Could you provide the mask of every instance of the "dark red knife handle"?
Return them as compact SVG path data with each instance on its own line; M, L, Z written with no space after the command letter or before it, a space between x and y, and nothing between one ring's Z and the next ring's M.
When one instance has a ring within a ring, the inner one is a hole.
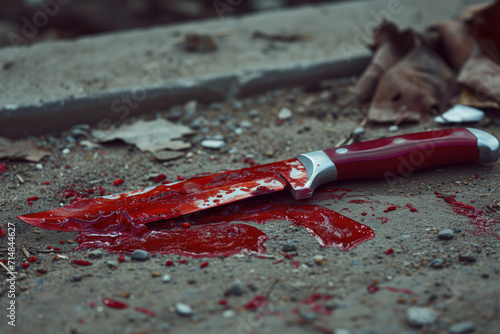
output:
M407 176L419 169L448 164L475 162L479 160L480 152L478 145L478 138L467 129L463 128L456 129L446 129L402 135L358 143L324 150L326 154L336 166L337 172L337 180L388 177L399 175Z

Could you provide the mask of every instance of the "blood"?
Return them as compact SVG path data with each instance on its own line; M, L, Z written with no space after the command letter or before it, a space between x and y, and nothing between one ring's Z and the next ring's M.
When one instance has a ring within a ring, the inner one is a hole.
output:
M296 269L298 269L300 265L300 262L298 261L290 261L290 264Z
M409 208L411 212L419 212L417 209L412 206L412 204L408 204L410 203L406 204L406 208L407 207Z
M435 193L438 198L443 198L445 202L453 208L454 212L465 217L469 218L470 222L474 227L474 231L471 231L478 235L492 235L499 239L500 239L500 236L492 229L492 225L496 225L500 222L488 216L486 212L475 207L456 200L454 196L444 196L436 191Z
M320 293L313 293L310 297L305 299L300 302L300 306L293 309L292 312L299 315L299 309L302 308L307 307L311 312L322 315L331 315L333 311L329 309L322 303L331 299L331 297Z
M207 261L203 262L202 265L201 263L199 267L201 268L205 268L205 267L209 266L209 262Z
M381 220L382 225L383 224L387 222L388 220L388 218L386 217L378 217L380 218L375 218Z
M265 296L261 295L257 295L250 301L246 304L245 304L244 308L248 310L254 310L267 307L268 303L268 299Z
M88 266L92 265L92 263L86 260L80 260L77 259L73 260L73 263L77 265L84 266Z
M124 183L124 179L120 178L116 179L113 182L113 183L115 186L119 186Z
M154 178L154 182L158 183L164 181L166 179L166 175L164 174L160 174Z
M372 284L367 287L367 291L372 294L380 290L386 290L394 292L401 292L412 296L413 292L407 289L397 288L389 286L379 287L379 286L375 284Z
M38 196L35 196L27 198L27 201L30 202L39 200L39 197Z
M5 173L3 172L8 172L8 168L6 164L4 163L0 163L0 174Z
M384 252L386 253L384 254L389 255L394 253L394 252L393 248L390 248Z
M7 231L4 231L0 226L0 237L5 237L3 236L7 235Z
M22 268L25 269L29 268L30 264L29 262L23 262L22 264Z
M152 311L148 309L139 307L135 307L134 310L135 310L142 313L152 317L155 317L156 316L155 312Z
M395 206L390 206L385 210L384 211L386 214L387 212L396 210L397 207Z
M121 263L125 262L125 258L124 254L120 254L118 260L119 263Z
M108 307L116 309L123 309L128 308L128 305L122 302L109 298L103 298L102 301L103 304Z

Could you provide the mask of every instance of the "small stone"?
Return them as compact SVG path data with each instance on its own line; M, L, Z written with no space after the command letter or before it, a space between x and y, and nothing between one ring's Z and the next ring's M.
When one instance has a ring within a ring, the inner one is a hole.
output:
M475 331L475 327L474 323L470 322L463 322L450 326L449 330L449 334L467 334L472 333Z
M87 254L90 259L97 259L102 257L103 255L103 254L102 250L98 250L100 249L96 250L93 250L88 252Z
M189 305L182 303L176 303L175 306L176 311L179 315L184 316L191 316L192 314L192 309Z
M440 259L435 259L430 262L429 261L429 266L436 269L440 269L444 267L444 261Z
M172 280L171 279L170 275L166 274L162 277L162 282L167 283L168 283Z
M224 140L214 139L206 139L201 142L201 146L205 148L214 149L220 149L225 146L225 144Z
M290 119L292 116L292 111L289 109L285 107L280 110L278 114L278 118L282 120Z
M338 308L339 306L337 302L333 300L330 300L325 303L325 307L329 310L334 310Z
M236 314L234 310L225 310L222 315L223 315L224 318L228 318L232 317Z
M43 169L43 165L39 163L35 165L35 168L41 170Z
M364 134L365 132L365 128L360 126L360 127L355 128L352 132L352 135L359 136Z
M151 276L154 277L159 277L160 275L160 273L155 271L153 271L152 273L151 271Z
M70 153L70 149L69 148L65 148L62 150L62 154L65 155L69 154Z
M251 110L249 114L250 114L250 116L255 118L256 117L260 117L260 115L261 115L259 110L258 109L255 109Z
M39 268L35 271L39 274L45 274L47 273L47 269L43 268Z
M118 262L113 260L111 260L107 262L106 265L109 269L116 269L118 266Z
M444 240L448 240L453 239L454 234L453 230L449 229L444 229L438 232L438 238Z
M388 129L389 132L395 132L399 130L399 129L398 125L391 125Z
M292 252L297 250L297 247L294 242L288 241L282 246L282 250L285 252Z
M131 257L133 260L142 261L148 260L151 256L152 255L148 252L143 250L135 250L131 255Z
M245 128L247 129L252 127L252 123L251 122L247 120L244 120L240 122L240 126L241 128Z
M345 329L335 329L334 332L334 334L350 334L351 332L349 330Z
M406 309L406 314L407 320L409 325L413 327L418 328L429 325L435 322L437 317L435 312L431 308L414 306Z
M469 252L465 254L460 254L459 256L459 260L468 263L472 263L476 261L476 257L470 252Z
M231 285L228 290L228 294L237 296L241 296L244 292L244 286L241 280L240 279L236 279Z
M325 264L326 262L326 258L325 260L324 256L317 254L319 255L315 255L313 259L314 259L314 261L317 265L321 265L320 266Z
M191 118L195 116L196 115L197 107L197 101L193 100L191 100L184 105L184 114L186 118Z

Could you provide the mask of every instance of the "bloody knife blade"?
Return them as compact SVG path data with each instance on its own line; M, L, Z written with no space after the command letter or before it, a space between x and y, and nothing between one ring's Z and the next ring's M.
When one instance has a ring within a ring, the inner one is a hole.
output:
M293 159L200 177L194 178L179 182L118 194L79 200L66 206L42 212L19 216L20 220L37 227L67 231L79 231L96 229L115 224L143 224L160 220L165 220L259 195L280 191L287 188L297 200L310 197L318 186L325 183L339 180L386 177L388 180L397 175L408 175L419 169L446 164L474 162L492 162L497 160L500 154L498 141L494 136L478 129L465 128L431 131L395 136L302 154Z

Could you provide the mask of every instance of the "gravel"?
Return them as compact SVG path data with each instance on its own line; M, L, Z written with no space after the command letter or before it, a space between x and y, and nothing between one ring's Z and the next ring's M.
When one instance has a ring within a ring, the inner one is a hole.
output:
M151 256L152 255L148 252L143 250L133 250L135 251L131 254L131 258L134 260L140 261L144 261L148 260Z
M450 326L449 330L449 334L469 334L474 332L475 331L475 327L474 323L470 322L461 322Z
M406 311L406 315L408 324L413 327L419 328L421 327L430 325L436 321L437 317L436 313L430 308L424 307L412 306L414 307L409 307Z
M283 243L282 250L285 252L293 252L297 250L297 247L295 243L291 241L287 241L284 245Z
M180 302L175 304L175 308L177 313L182 316L191 316L193 313L192 308L188 305Z
M469 252L465 254L460 254L459 256L459 260L466 263L472 263L476 262L476 256L471 252Z
M438 232L438 238L442 240L449 240L453 239L454 235L454 234L453 230L449 229L444 229Z
M228 290L228 292L230 295L241 296L244 292L244 286L243 282L239 279L236 279L231 285Z

